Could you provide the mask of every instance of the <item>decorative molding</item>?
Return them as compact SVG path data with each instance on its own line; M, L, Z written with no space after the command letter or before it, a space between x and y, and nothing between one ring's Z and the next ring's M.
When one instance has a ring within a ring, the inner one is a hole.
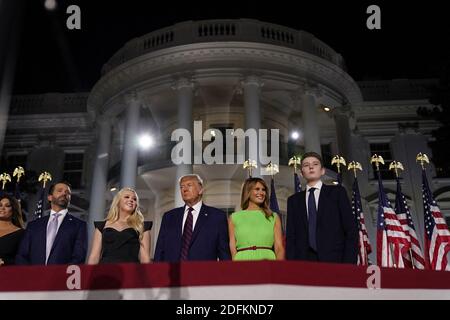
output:
M196 87L196 84L193 78L192 77L188 78L183 77L178 79L171 85L172 90L178 91L185 88L192 89L190 90L194 91Z
M263 82L260 76L252 75L248 75L240 81L241 87L246 88L244 87L251 86L255 86L259 88L262 88L264 85L264 80Z
M38 115L10 116L8 120L8 130L36 129L66 128L90 128L90 122L87 113L78 114L67 114L52 114Z
M221 72L225 77L230 71L234 74L241 69L240 73L245 73L247 69L247 64L251 62L255 71L264 74L263 79L270 79L272 72L278 81L284 79L288 83L292 83L292 79L303 73L311 76L307 77L343 95L352 103L360 103L362 98L359 88L351 77L335 65L308 53L293 49L266 44L238 42L231 42L227 43L199 43L164 49L146 54L135 58L119 66L103 76L94 87L89 98L89 105L98 109L118 94L130 88L142 86L144 78L147 84L154 79L158 79L154 86L171 83L170 75L189 66L192 73L196 70L210 70L216 73ZM201 77L197 72L196 81Z

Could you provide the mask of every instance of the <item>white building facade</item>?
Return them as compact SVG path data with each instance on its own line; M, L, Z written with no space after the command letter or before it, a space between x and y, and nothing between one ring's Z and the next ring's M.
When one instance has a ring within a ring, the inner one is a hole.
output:
M282 216L286 215L286 200L294 192L293 169L287 166L289 157L308 151L321 153L328 166L325 181L331 184L336 178L336 172L329 164L332 155L340 154L348 161L359 161L364 169L358 177L369 234L374 246L378 187L369 160L373 153L381 154L388 163L394 159L403 163L402 184L419 234L423 233L423 223L420 166L414 161L418 152L433 156L427 144L431 138L431 131L439 126L437 122L420 118L416 112L418 107L429 107L427 87L436 83L434 79L355 82L346 71L343 57L310 33L249 19L185 22L130 40L104 65L101 77L89 93L28 96L15 96L12 101L2 156L18 161L25 158L27 169L36 171L45 170L53 172L56 177L76 180L75 194L78 198L77 210L90 222L103 219L116 188L128 185L137 189L147 219L153 221L152 244L154 248L163 212L182 204L177 185L179 176L189 173L198 173L206 180L204 201L229 213L239 209L241 185L247 175L241 164L193 164L173 165L171 151L176 142L170 141L174 129L184 128L193 133L194 121L201 121L203 131L213 129L223 132L232 129L279 129L279 156L280 172L275 176L277 196ZM426 169L436 198L444 214L450 216L450 179L436 176L436 169L431 165ZM137 137L145 132L155 139L155 146L148 151L138 150ZM383 172L384 185L390 199L395 198L395 182L388 172ZM349 187L353 176L347 172L344 176L344 184ZM290 135L296 130L300 138L294 141ZM195 141L203 149L210 143Z

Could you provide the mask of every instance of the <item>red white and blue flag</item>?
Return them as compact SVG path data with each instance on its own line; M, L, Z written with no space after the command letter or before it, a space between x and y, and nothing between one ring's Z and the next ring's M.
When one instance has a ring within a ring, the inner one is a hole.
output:
M358 265L368 265L368 255L372 252L372 248L370 243L369 238L365 224L364 216L362 208L361 198L357 179L355 177L352 189L352 209L356 219L358 227L359 234L358 249Z
M377 223L377 265L381 267L391 267L404 268L403 255L407 253L410 247L410 244L401 224L397 217L388 200L384 190L379 172L378 173L379 197L379 201Z
M423 194L424 216L425 234L424 232L425 244L425 252L431 269L436 270L450 270L447 255L450 250L450 232L443 216L433 197L430 189L428 183L425 170L422 170L422 188Z
M421 248L419 240L417 236L411 214L409 209L404 195L402 192L400 182L397 177L397 189L395 207L395 211L400 222L407 237L410 244L411 248L408 252L403 255L404 262L406 268L425 269L426 267L426 261Z

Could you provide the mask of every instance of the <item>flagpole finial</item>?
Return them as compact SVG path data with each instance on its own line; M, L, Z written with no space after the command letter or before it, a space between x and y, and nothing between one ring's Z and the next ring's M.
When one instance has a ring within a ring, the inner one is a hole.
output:
M337 172L340 173L340 169L341 165L346 166L346 162L344 158L343 157L339 155L335 155L332 159L331 161L331 165L333 165L335 164L337 168Z
M428 156L424 153L421 153L421 152L417 154L416 158L416 162L419 162L422 168L422 170L425 170L425 163L428 164L429 164L429 160Z
M276 164L271 163L273 162L269 162L269 163L265 168L266 172L267 172L271 175L272 179L278 172L279 174L279 166Z
M301 162L301 157L299 156L294 156L289 159L288 166L293 166L294 168L294 172L295 174L297 170L297 166L300 166Z
M396 178L399 178L399 175L398 170L400 170L404 171L404 168L401 162L395 160L391 162L389 166L389 170L394 170L395 172Z
M17 167L16 167L13 173L13 177L16 177L17 175L17 183L19 183L20 179L24 174L25 176L25 171L23 167L19 166Z
M249 176L250 179L252 176L253 169L255 169L257 168L257 164L255 160L253 160L249 159L245 161L243 165L243 168L248 170Z
M362 171L363 169L360 163L355 161L351 161L348 165L348 170L353 170L354 176L356 179L357 175L357 170L358 170Z
M41 181L43 181L43 188L47 187L46 186L47 181L51 181L52 179L52 177L50 173L45 171L41 173L38 179L39 183Z
M5 172L0 175L0 180L2 183L2 190L4 190L5 185L7 182L11 182L11 176L7 173Z
M370 163L375 163L376 168L379 173L379 165L380 163L384 165L385 164L384 162L384 158L383 160L382 156L377 156L379 155L375 154L371 157Z

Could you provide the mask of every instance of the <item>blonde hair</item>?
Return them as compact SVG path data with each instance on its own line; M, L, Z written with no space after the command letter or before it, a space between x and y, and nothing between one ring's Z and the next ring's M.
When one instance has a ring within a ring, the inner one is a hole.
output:
M114 197L109 211L105 221L113 223L119 220L120 206L120 200L125 191L130 191L134 193L136 197L136 208L132 214L131 214L127 220L127 224L135 230L139 234L139 238L142 239L144 230L144 216L140 210L139 203L139 198L135 190L129 187L125 187L120 190Z
M242 187L241 198L241 206L242 210L246 210L249 206L251 192L258 182L262 184L265 189L266 193L265 199L264 201L260 206L260 208L264 213L267 219L269 219L269 217L273 216L273 214L269 207L269 200L268 187L266 183L263 179L254 177L256 178L248 178L244 183Z
M185 179L196 179L200 186L201 186L202 188L204 183L202 178L197 174L188 174L180 177L178 181L178 184L181 184L182 180Z

